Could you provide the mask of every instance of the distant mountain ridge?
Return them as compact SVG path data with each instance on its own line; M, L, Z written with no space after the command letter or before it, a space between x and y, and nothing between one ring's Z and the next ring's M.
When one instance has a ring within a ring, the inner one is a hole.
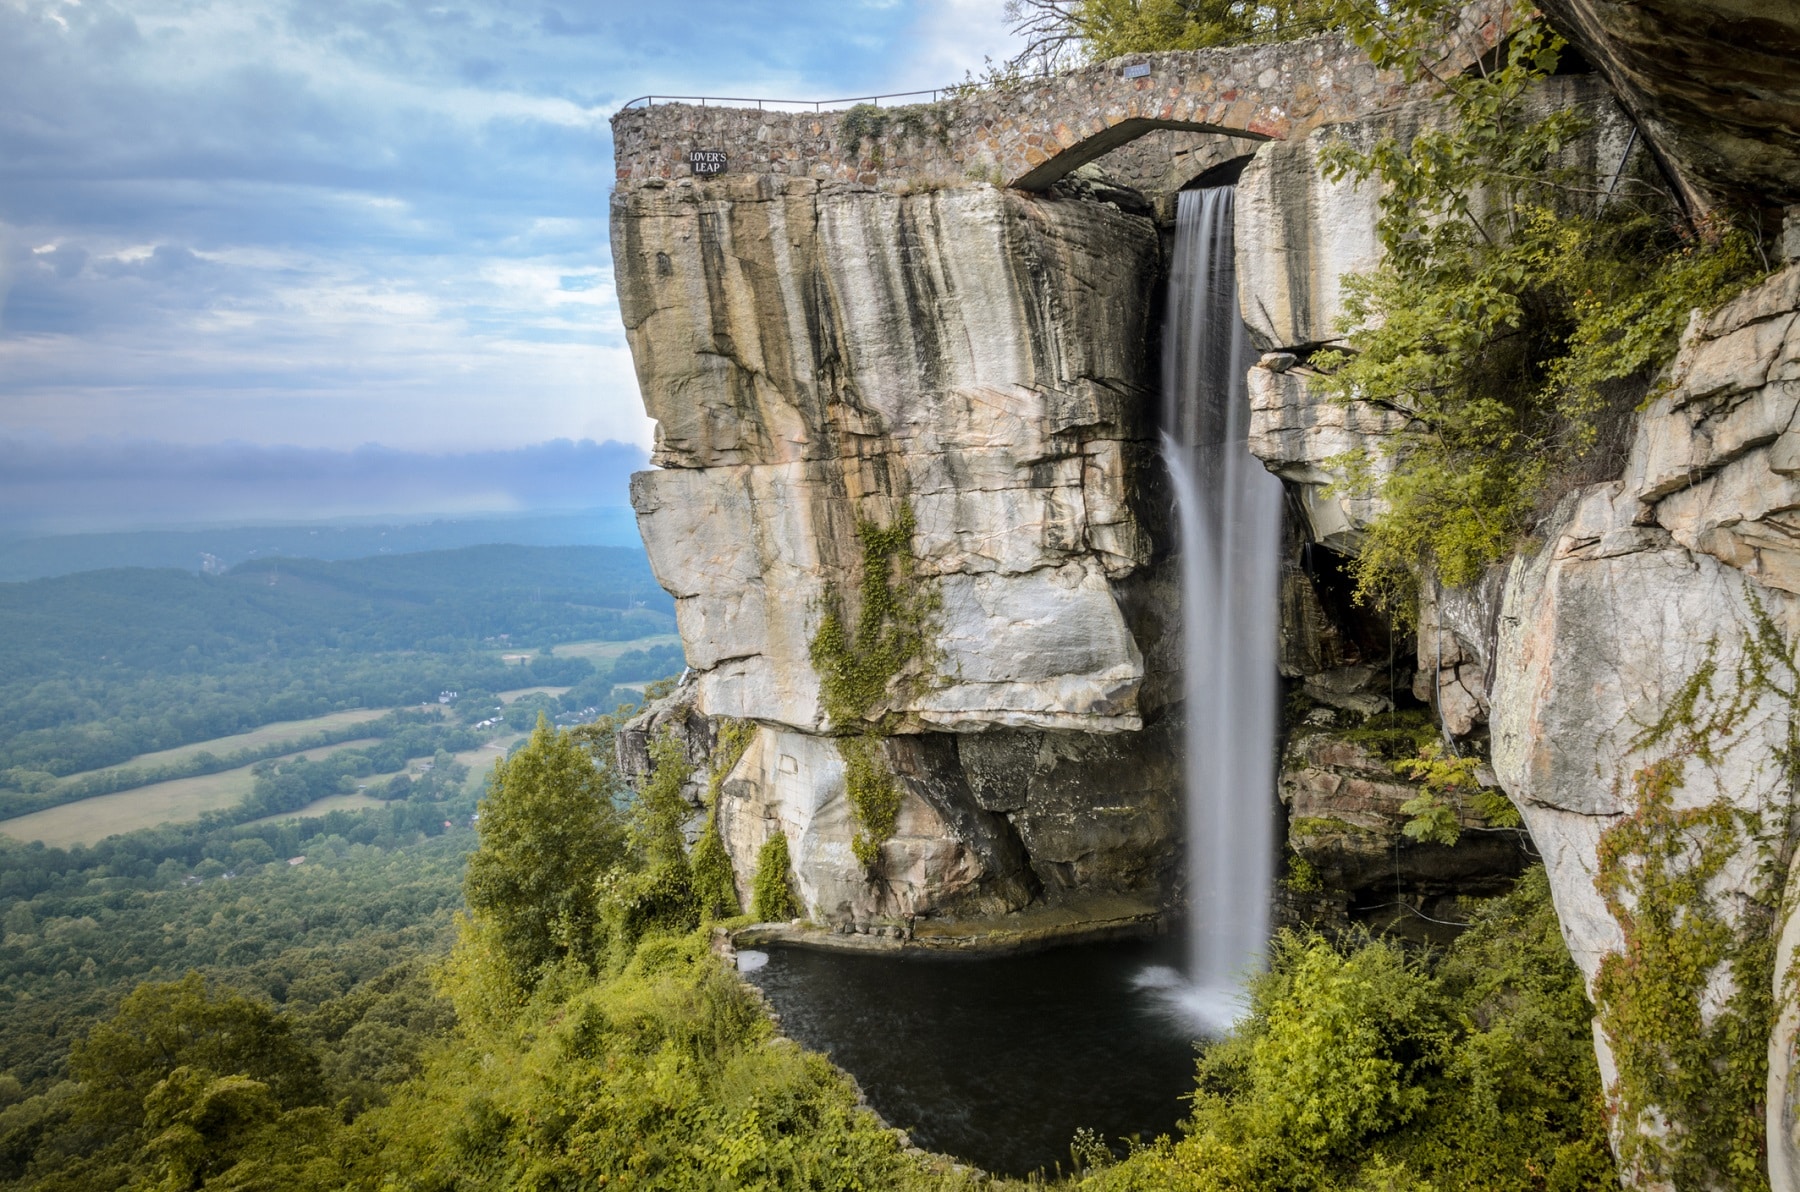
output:
M142 530L0 539L0 584L123 567L177 568L191 572L220 572L252 560L271 558L305 558L329 561L446 550L482 545L642 547L634 512L626 505L558 512L386 520L361 519L337 523L207 527L166 530Z

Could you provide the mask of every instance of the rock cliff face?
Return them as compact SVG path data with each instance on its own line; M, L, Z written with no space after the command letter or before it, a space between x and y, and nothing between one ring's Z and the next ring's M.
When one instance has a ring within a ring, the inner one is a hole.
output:
M1785 854L1795 795L1791 761L1796 689L1786 664L1800 643L1800 273L1797 263L1690 327L1664 393L1641 415L1624 477L1571 494L1540 532L1540 546L1469 591L1426 590L1417 642L1415 690L1454 737L1488 724L1496 778L1522 814L1550 875L1566 941L1590 980L1642 930L1605 899L1596 878L1621 846L1613 829L1644 817L1646 767L1673 763L1673 815L1727 808L1747 827L1719 856L1697 904L1726 923L1743 924L1763 906L1793 907L1795 892L1768 862ZM1275 471L1310 491L1301 501L1318 539L1351 551L1371 508L1321 496L1335 455L1378 452L1395 425L1379 411L1321 404L1292 354L1273 352L1252 373L1255 449ZM1300 736L1283 778L1295 819L1332 848L1334 882L1354 887L1357 852L1379 853L1353 830L1403 796L1341 739ZM1796 1016L1790 1009L1771 1040L1770 1143L1774 1187L1800 1187L1793 1086ZM1308 302L1275 307L1263 331L1303 342L1331 315L1332 294L1313 287ZM1725 1014L1735 973L1729 962L1707 971L1709 1014ZM1322 788L1346 791L1324 824L1306 822L1310 802ZM1352 194L1327 195L1345 221L1373 220ZM1774 977L1777 1000L1800 921L1789 921ZM1614 1048L1637 1044L1596 1031L1603 1067L1611 1075ZM1250 278L1278 263L1296 268L1276 254L1243 262ZM1305 151L1284 145L1268 161ZM1692 725L1669 724L1687 708ZM1245 183L1263 185L1254 165Z
M979 184L907 195L800 180L729 178L620 191L612 218L621 305L649 412L658 419L657 470L637 476L632 494L654 568L673 595L693 678L683 697L705 716L756 720L760 732L730 777L722 820L743 881L771 831L790 835L805 903L822 917L857 923L950 910L1007 910L1038 892L1090 887L1165 896L1174 805L1159 720L1170 700L1169 646L1156 541L1161 507L1146 415L1160 242L1155 223L1109 203L1024 195ZM897 828L872 875L850 853L856 824L844 796L844 759L830 735L866 728L830 721L812 648L828 609L860 601L866 533L910 519L914 530L899 559L925 642L880 707L882 759L905 789ZM1141 776L1129 808L1108 817L1103 795L1082 806L1110 824L1074 831L1068 772L1114 765ZM1000 788L986 778L1003 757L1018 778Z
M1697 197L1724 196L1763 205L1800 203L1800 71L1800 10L1784 0L1546 0L1542 6L1560 30L1588 56Z
M1310 388L1307 354L1340 333L1341 275L1376 263L1376 193L1324 177L1318 155L1326 138L1402 135L1435 118L1429 103L1397 103L1376 114L1261 147L1189 130L1162 132L1035 195L934 175L912 191L882 166L880 185L762 173L707 179L633 175L614 197L613 236L620 299L648 410L658 421L657 470L637 477L632 494L657 576L674 595L692 674L623 736L622 761L641 774L649 734L673 733L704 770L721 717L755 722L754 739L722 779L718 821L746 895L761 844L785 833L808 914L842 929L905 935L922 919L979 919L1101 896L1151 908L1178 900L1180 706L1166 491L1150 420L1169 191L1255 151L1238 184L1240 301L1264 357L1251 374L1252 450L1289 485L1291 550L1283 585L1283 670L1298 698L1281 771L1290 852L1321 881L1305 913L1419 927L1448 915L1453 895L1494 890L1525 862L1514 836L1470 831L1454 849L1404 839L1401 805L1413 796L1363 722L1408 703L1446 738L1489 741L1495 780L1517 807L1549 871L1567 942L1590 979L1633 941L1630 907L1595 884L1623 847L1615 829L1644 817L1646 766L1671 775L1671 815L1728 808L1744 828L1696 897L1725 924L1800 902L1768 858L1786 856L1799 682L1770 659L1794 657L1800 624L1800 264L1690 327L1666 391L1641 415L1624 477L1570 494L1526 552L1470 590L1426 589L1416 638L1404 643L1348 606L1341 571L1375 509L1327 492L1338 456L1375 454L1402 426L1391 411L1323 403ZM1756 150L1762 99L1744 99L1716 129L1697 129L1689 83L1657 89L1638 42L1607 48L1608 5L1569 0L1564 13L1696 194L1756 191L1789 203L1787 116ZM879 700L847 713L821 682L820 630L831 616L855 624L877 572L895 585L919 638ZM1595 126L1563 163L1609 177L1637 138L1598 75L1548 80L1538 102L1588 108ZM1800 1188L1795 1008L1788 1007L1770 1043L1769 1154L1774 1188ZM900 803L874 865L857 858L846 737L865 742ZM1709 1014L1724 1014L1735 977L1726 964L1707 972ZM1797 915L1781 923L1776 989L1800 938ZM904 524L912 531L891 559L870 545ZM1603 1067L1622 1045L1596 1029ZM1670 6L1635 6L1642 29Z

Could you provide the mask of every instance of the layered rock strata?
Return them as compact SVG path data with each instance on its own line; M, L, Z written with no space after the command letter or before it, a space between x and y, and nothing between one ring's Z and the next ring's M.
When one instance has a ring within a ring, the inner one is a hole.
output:
M806 905L823 919L857 923L945 911L990 912L1017 907L1040 893L1079 888L1167 895L1174 807L1157 722L1170 700L1168 603L1154 539L1161 507L1146 410L1151 307L1160 267L1156 225L1111 203L1022 195L979 184L903 196L796 180L730 178L619 191L612 216L621 305L648 410L659 421L654 470L634 478L633 499L657 578L672 592L693 678L686 697L702 716L755 720L759 733L726 782L720 821L744 882L770 832L789 834ZM909 520L914 528L892 572L919 619L923 645L862 723L832 722L813 649L828 609L856 621L868 532ZM895 830L872 871L850 853L858 826L845 797L844 756L832 736L879 726L881 760L904 792ZM1110 818L1097 783L1080 818L1067 807L1068 767L1119 767L1148 777L1129 813ZM991 746L968 733L1002 734L1026 764L1003 794L982 777Z

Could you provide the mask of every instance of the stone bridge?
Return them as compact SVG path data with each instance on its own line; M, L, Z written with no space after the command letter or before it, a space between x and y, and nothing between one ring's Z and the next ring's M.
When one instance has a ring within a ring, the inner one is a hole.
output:
M675 103L629 108L613 117L618 184L624 188L691 176L690 150L721 150L730 174L771 175L900 190L953 186L974 181L1039 192L1076 168L1158 128L1220 134L1257 140L1286 139L1393 107L1407 96L1400 77L1378 69L1341 34L1290 42L1128 56L1022 85L970 90L937 103L843 111L782 111ZM1476 4L1443 51L1438 73L1460 72L1497 44L1504 33L1500 10Z

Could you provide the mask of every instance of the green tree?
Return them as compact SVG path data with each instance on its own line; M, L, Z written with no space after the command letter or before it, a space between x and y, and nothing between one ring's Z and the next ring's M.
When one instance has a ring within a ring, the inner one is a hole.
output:
M1101 61L1124 54L1194 49L1305 36L1329 27L1335 21L1335 0L1048 0L1009 0L1006 11L1014 22L1014 32L1026 38L1027 48L1014 59L1013 66L1054 67L1082 59Z
M590 966L594 961L600 919L593 893L598 878L626 856L626 827L607 774L574 738L557 732L542 715L527 745L509 759L496 764L478 821L480 849L471 857L464 889L472 915L491 929L490 939L521 986L529 987L541 971L567 958Z
M142 984L122 1001L116 1014L96 1027L71 1051L69 1069L82 1088L76 1108L79 1116L117 1129L138 1130L144 1123L147 1097L179 1067L258 1081L279 1108L319 1103L324 1094L317 1057L292 1034L290 1023L265 1004L230 991L210 992L201 973L191 972L177 982Z
M791 862L788 842L785 833L777 831L759 850L757 868L753 884L753 914L759 921L768 922L788 920L802 913L792 888L790 873Z
M1570 487L1615 475L1622 459L1620 435L1672 353L1692 309L1715 306L1754 274L1750 239L1724 224L1697 228L1687 223L1673 194L1647 179L1622 177L1615 193L1560 163L1588 122L1570 108L1545 109L1539 83L1556 70L1565 43L1527 4L1517 4L1502 58L1459 76L1437 76L1434 56L1461 16L1461 5L1447 0L1401 0L1385 5L1344 4L1350 35L1380 65L1436 92L1447 117L1404 141L1389 136L1365 151L1339 141L1326 149L1328 174L1380 184L1382 265L1344 280L1346 350L1315 355L1325 390L1342 403L1365 402L1405 415L1404 428L1389 441L1387 467L1365 457L1339 459L1346 490L1383 499L1356 562L1359 596L1410 612L1416 573L1429 569L1450 586L1463 586L1515 548L1533 520Z

